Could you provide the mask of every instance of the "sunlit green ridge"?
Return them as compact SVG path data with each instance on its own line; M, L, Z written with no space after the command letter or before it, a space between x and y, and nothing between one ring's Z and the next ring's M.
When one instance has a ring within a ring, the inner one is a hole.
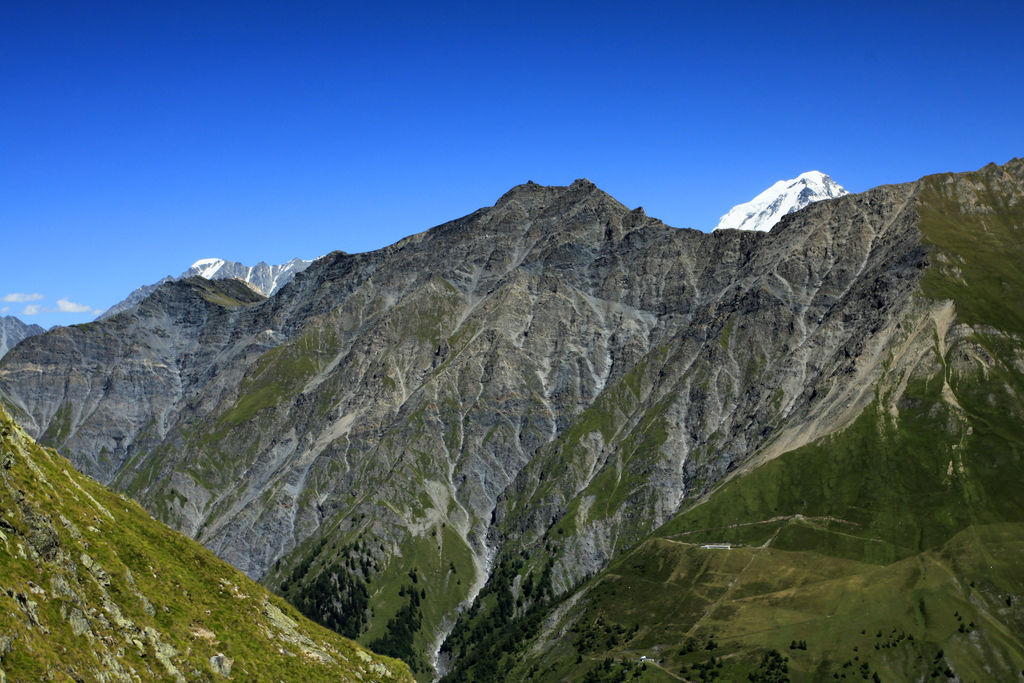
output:
M133 501L109 491L79 473L58 453L38 446L0 408L0 604L0 681L66 680L237 680L270 681L291 680L408 681L412 679L404 663L371 653L348 640L301 617L294 608L251 581L198 544L154 520Z

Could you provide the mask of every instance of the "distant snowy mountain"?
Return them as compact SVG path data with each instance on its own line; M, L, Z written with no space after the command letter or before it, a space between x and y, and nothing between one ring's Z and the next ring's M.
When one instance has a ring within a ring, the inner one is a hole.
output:
M314 261L295 258L285 264L271 265L261 262L251 267L238 262L233 262L215 258L199 259L177 278L168 276L153 284L143 286L133 291L127 298L111 307L101 314L98 319L106 318L125 310L139 303L165 282L198 276L208 279L240 279L250 284L266 296L271 296L292 279L298 273L306 269Z
M26 324L18 318L13 316L2 316L0 319L0 358L4 357L8 350L24 339L45 332L44 328L34 324Z
M768 231L784 216L817 201L839 197L850 193L828 176L818 171L811 171L802 174L795 179L779 181L747 203L737 205L721 218L714 230L729 229Z
M198 276L208 279L222 279L233 278L243 280L253 285L266 296L271 296L293 278L295 274L304 270L311 264L313 260L294 259L282 265L271 265L261 262L251 268L241 263L212 258L197 260L179 279Z

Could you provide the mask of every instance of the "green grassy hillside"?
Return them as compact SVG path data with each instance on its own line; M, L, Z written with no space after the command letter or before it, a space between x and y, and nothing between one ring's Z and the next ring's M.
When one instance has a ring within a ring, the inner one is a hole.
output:
M621 558L583 589L579 606L566 621L569 634L546 652L553 678L582 675L608 656L626 661L644 655L657 658L662 667L685 678L704 680L694 666L721 659L720 678L733 681L753 673L770 650L785 654L791 680L826 680L866 672L883 680L912 680L933 670L965 680L1005 680L1024 668L1024 506L1016 494L1023 476L1021 431L986 424L982 415L953 415L954 409L920 386L908 388L897 421L872 406L848 430L783 456L724 486L707 501L675 518L650 539ZM701 546L729 543L729 550Z
M191 540L151 519L135 502L107 490L74 470L58 453L38 446L0 409L0 681L69 680L220 680L275 681L288 680L397 681L412 680L406 664L376 655L300 616L296 610Z

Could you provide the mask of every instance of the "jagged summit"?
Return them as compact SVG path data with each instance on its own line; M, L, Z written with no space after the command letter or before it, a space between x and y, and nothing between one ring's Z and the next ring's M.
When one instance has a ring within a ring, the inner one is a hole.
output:
M254 286L266 296L271 296L293 278L295 274L305 270L313 261L295 258L283 264L270 265L262 261L251 267L240 263L217 258L207 258L196 261L180 278L199 276L208 279L223 279L232 278L242 280Z
M819 171L814 170L803 173L791 180L780 180L748 202L735 206L721 218L714 230L729 229L768 231L784 216L817 201L843 196L849 193L829 176Z
M190 266L187 272L195 272L195 274L208 279L212 279L221 268L227 263L225 260L217 258L206 258L198 260Z
M0 357L4 356L10 348L12 348L23 339L43 333L45 330L41 327L37 325L25 323L15 316L0 316Z
M531 180L523 184L514 186L499 198L492 208L497 209L507 208L512 201L518 201L522 208L530 211L554 209L561 210L572 204L589 203L592 207L595 201L609 210L620 211L626 208L613 197L587 178L578 178L568 185L541 185Z
M284 264L270 265L262 261L251 267L240 263L217 258L204 258L196 261L189 268L176 278L168 276L153 284L143 286L135 290L127 297L101 314L98 319L108 318L137 304L155 291L160 285L173 280L180 280L198 276L209 280L218 279L240 279L254 287L262 294L269 297L273 295L300 273L312 264L313 260L295 258Z
M578 178L568 185L545 185L529 180L525 183L513 186L498 199L494 206L499 206L508 198L523 196L537 196L558 197L581 192L587 193L596 192L606 194L587 178Z

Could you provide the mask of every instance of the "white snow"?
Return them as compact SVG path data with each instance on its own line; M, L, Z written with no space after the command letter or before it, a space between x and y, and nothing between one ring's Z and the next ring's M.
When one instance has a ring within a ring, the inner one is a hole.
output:
M714 229L734 229L768 231L784 216L817 201L843 196L849 193L827 175L818 171L804 172L795 179L778 181L750 201L733 207L729 212L722 216L718 224Z
M206 258L199 260L192 264L188 272L195 271L198 276L208 279L212 279L218 270L226 263L224 260L216 258Z
M232 278L244 280L268 297L293 278L295 274L308 267L313 261L295 258L287 263L278 265L269 265L263 261L255 266L247 266L241 263L215 258L204 258L195 262L181 277L199 276L208 279L219 279Z

